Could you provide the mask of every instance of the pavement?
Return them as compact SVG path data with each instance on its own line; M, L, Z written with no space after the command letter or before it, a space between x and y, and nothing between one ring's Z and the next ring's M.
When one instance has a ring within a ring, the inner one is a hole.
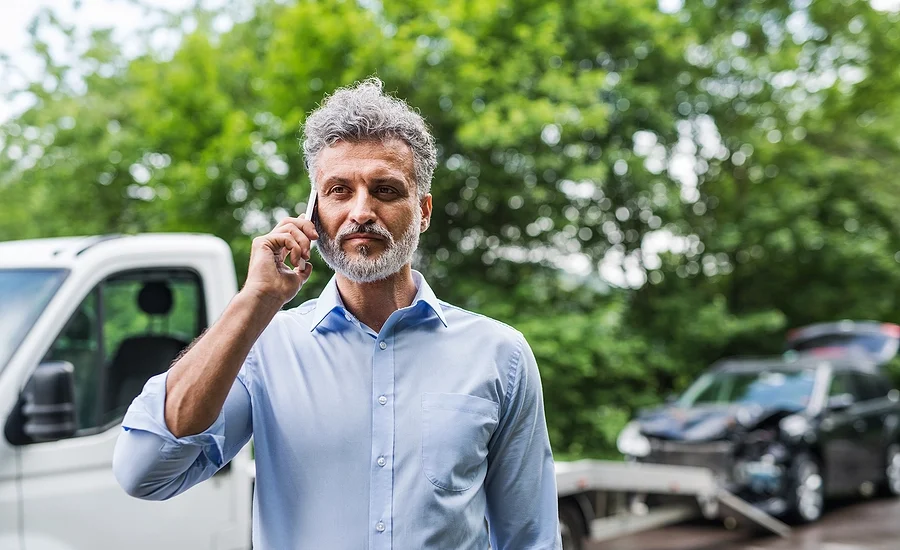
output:
M896 550L900 549L900 498L836 504L829 508L823 518L815 524L795 527L789 538L756 534L743 530L727 530L718 523L694 523L670 527L604 542L594 542L586 545L586 550Z

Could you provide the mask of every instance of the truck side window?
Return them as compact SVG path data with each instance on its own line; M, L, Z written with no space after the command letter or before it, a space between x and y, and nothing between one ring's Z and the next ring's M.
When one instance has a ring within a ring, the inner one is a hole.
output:
M82 302L50 349L44 361L68 361L74 366L75 384L76 414L79 431L96 427L100 410L98 406L99 367L102 363L103 355L100 344L100 326L98 322L98 292L96 288Z
M199 277L188 271L167 271L163 273L143 272L124 274L108 280L102 285L104 349L106 357L104 374L105 378L102 420L104 424L118 422L149 378L167 370L183 350L198 336L205 325L204 307Z
M77 412L79 435L86 435L103 430L120 421L128 407L150 377L166 371L178 356L206 327L205 305L199 276L189 270L134 270L118 274L103 281L83 301L51 347L45 359L70 361L75 367Z

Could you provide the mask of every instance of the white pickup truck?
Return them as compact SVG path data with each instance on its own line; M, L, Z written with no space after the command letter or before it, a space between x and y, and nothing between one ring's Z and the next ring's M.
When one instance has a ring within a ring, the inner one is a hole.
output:
M250 547L252 488L251 461L249 445L212 479L167 502L147 502L127 496L112 476L111 461L123 414L148 377L165 370L180 351L220 314L238 289L230 249L221 239L204 235L155 234L151 235L48 239L0 243L0 423L0 550L157 550L161 548L203 548L217 550L245 550Z

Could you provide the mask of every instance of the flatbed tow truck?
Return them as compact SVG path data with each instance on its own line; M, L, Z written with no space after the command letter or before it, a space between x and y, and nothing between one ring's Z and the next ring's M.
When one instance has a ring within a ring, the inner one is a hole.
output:
M726 490L709 468L595 460L580 460L558 463L556 469L561 525L565 550L580 550L586 538L595 541L608 540L698 518L721 519L727 527L745 526L784 537L790 536L791 529L788 525L760 510ZM636 493L667 496L674 503L652 508L632 506L630 496Z

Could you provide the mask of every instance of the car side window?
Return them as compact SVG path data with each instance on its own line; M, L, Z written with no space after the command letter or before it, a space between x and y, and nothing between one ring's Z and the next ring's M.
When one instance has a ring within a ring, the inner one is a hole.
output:
M859 399L859 397L849 377L849 373L843 372L837 372L833 376L829 390L829 397L845 394L850 394L854 396L854 398Z
M857 373L855 376L855 382L860 388L861 395L860 399L866 401L886 397L887 393L887 389L883 390L877 377L873 375L864 373Z
M144 270L121 273L106 279L93 290L78 308L50 349L45 360L63 360L71 362L75 368L78 435L86 435L103 430L120 421L128 407L150 377L166 371L183 350L199 335L206 325L205 306L200 278L195 272L182 270Z

